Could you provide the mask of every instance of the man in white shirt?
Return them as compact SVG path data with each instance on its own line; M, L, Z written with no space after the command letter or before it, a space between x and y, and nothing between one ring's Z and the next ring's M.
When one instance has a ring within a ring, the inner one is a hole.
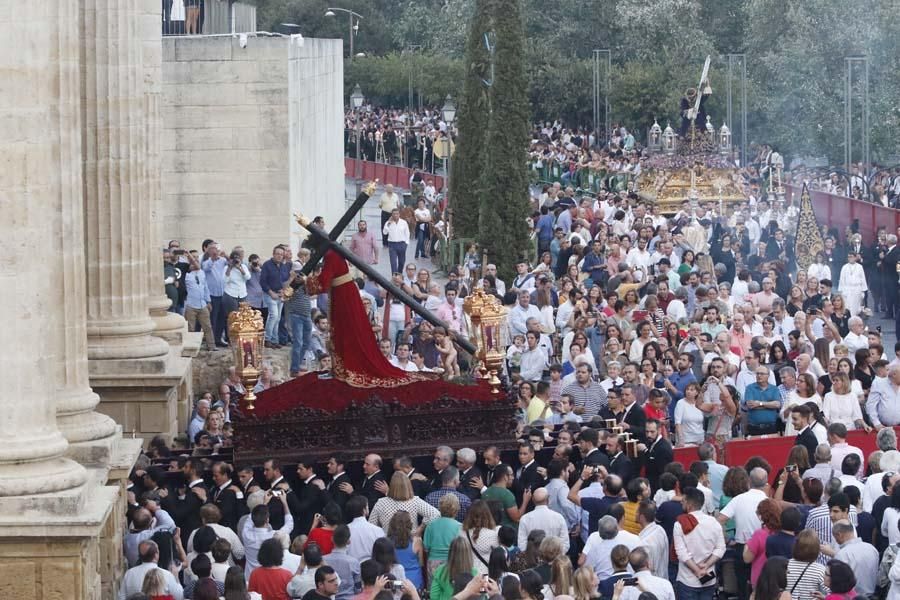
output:
M525 335L527 329L527 319L532 318L540 320L541 314L537 307L530 303L530 291L526 290L522 290L518 292L518 302L509 312L508 323L511 337L517 335Z
M556 537L562 542L563 553L567 553L569 548L569 531L564 517L549 508L549 495L546 488L539 488L534 491L532 499L535 506L534 510L522 516L518 528L518 544L520 548L526 547L529 533L534 530L539 529L543 530L547 537Z
M673 543L678 562L678 571L676 583L679 598L695 598L712 600L716 587L715 565L725 553L725 544L722 526L712 517L703 513L702 508L705 501L703 493L695 488L684 491L683 505L688 515L680 515L673 528ZM749 580L749 574L743 581Z
M856 575L857 583L855 590L859 596L866 597L871 596L874 592L879 566L879 554L877 550L872 544L865 542L856 536L855 528L849 520L840 520L832 525L833 540L839 545L834 558L848 564Z
M880 430L885 427L891 427L900 424L900 365L891 365L888 371L888 378L875 378L872 384L865 408L876 430Z
M117 595L117 600L124 600L133 594L141 592L146 572L156 569L161 573L166 584L165 593L172 596L176 600L183 600L183 588L173 574L169 571L158 567L159 551L157 544L151 540L145 540L139 544L138 549L140 564L128 570L125 574Z
M416 364L410 359L410 348L408 343L402 343L397 345L396 354L391 361L393 365L408 372L418 372L419 370Z
M613 548L620 544L624 545L631 551L643 545L639 537L619 528L619 523L613 515L606 515L599 520L598 529L590 535L579 557L578 566L588 565L593 569L599 580L605 579L612 575L613 569L610 555ZM622 514L623 510L621 506L617 504L611 507L611 512Z
M638 523L642 527L639 536L649 558L649 571L655 576L667 581L668 577L669 547L668 537L664 529L655 522L656 512L656 504L648 500L642 500L638 508ZM634 570L638 573L638 568L632 563Z
M370 558L374 541L386 535L382 528L368 522L368 502L365 496L355 495L348 500L345 506L345 515L349 522L348 527L351 533L350 542L347 552L351 556L361 562Z
M399 210L400 202L399 196L395 193L392 184L387 184L379 201L379 207L381 210L381 224L383 229L387 222L391 217L394 210ZM386 234L383 234L383 245L387 245L388 240Z
M506 283L497 277L497 268L495 264L489 264L485 267L484 274L487 275L492 275L495 279L495 288L497 292L501 297L505 295L506 291ZM484 283L483 279L479 281L479 285L483 287Z
M547 352L538 345L539 338L537 333L529 330L526 334L526 340L527 348L521 353L520 375L524 381L536 381L541 379L544 370L549 367Z
M407 247L410 240L410 230L407 221L400 219L400 210L395 208L391 213L390 218L384 225L383 229L383 233L386 238L389 251L389 255L391 268L391 272L402 272L405 262Z
M629 563L638 582L638 586L625 586L619 600L637 600L645 592L652 593L657 600L675 600L676 596L673 587L667 578L656 575L651 570L655 568L647 552L644 548L636 548L629 553ZM668 563L666 559L663 563L664 570Z
M750 489L732 499L720 512L718 519L722 524L733 518L735 525L735 550L738 556L742 555L744 546L756 531L762 527L761 521L757 513L758 504L768 497L765 491L768 484L768 474L764 469L757 467L750 472ZM750 574L749 565L741 561L735 561L735 568L738 581L749 580Z
M858 455L860 460L860 467L857 473L857 477L863 477L864 456L862 452L859 448L850 445L846 442L847 434L847 430L846 425L839 423L833 423L828 426L828 441L831 447L831 459L830 464L839 474L842 470L842 464L845 456L852 453Z
M274 497L283 503L284 517L284 526L278 530L290 535L294 525L293 517L288 507L286 491L278 489L271 489L266 492L265 503L257 506L252 511L249 519L245 521L240 535L243 541L245 554L245 578L249 580L252 571L259 566L258 553L263 542L273 537L275 533L269 523L269 510L268 505Z

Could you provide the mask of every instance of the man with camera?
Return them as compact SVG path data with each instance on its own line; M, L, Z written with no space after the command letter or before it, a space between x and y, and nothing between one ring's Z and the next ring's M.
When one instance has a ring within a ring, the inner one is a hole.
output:
M230 253L227 266L224 275L224 285L223 290L224 294L222 298L225 322L227 323L228 316L232 312L238 310L240 302L246 301L247 295L247 282L252 277L249 268L243 264L243 260L242 253L236 249ZM225 335L227 340L227 329Z
M184 317L187 322L189 331L194 332L198 321L203 332L207 350L213 351L217 347L211 323L211 297L207 282L206 275L197 259L191 254L187 254L190 270L185 276L186 297L184 303L185 310Z
M216 347L228 347L224 342L225 330L227 324L223 301L225 271L228 265L228 260L220 254L221 246L214 242L207 246L208 258L202 261L201 265L206 277L210 298L210 318Z

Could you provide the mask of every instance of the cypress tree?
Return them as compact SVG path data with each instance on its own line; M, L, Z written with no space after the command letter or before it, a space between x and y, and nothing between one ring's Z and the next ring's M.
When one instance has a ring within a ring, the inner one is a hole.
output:
M522 0L488 0L496 37L494 64L494 81L491 94L492 113L484 146L487 155L482 174L482 191L478 241L487 250L490 260L497 265L500 277L509 281L514 275L515 263L523 258L531 245L526 219L529 215L529 191L526 162L526 151L529 139L529 121L530 111L524 62L525 51Z
M451 205L453 209L454 237L475 237L478 232L479 211L481 203L481 174L486 157L485 144L490 114L490 88L484 83L490 79L490 55L484 43L484 34L491 30L491 20L487 10L489 0L475 0L475 11L470 26L465 55L465 76L462 95L457 112L458 135L451 163Z

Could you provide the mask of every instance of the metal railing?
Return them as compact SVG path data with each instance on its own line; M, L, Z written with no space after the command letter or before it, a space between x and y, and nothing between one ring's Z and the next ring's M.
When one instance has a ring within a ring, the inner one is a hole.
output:
M257 31L256 20L256 6L232 0L162 0L161 24L163 36L206 35L244 33L253 33Z
M614 192L622 192L629 189L629 183L635 184L637 178L633 173L581 167L571 170L567 164L563 164L556 161L536 161L529 164L530 181L534 184L554 183L558 182L564 186L572 186L581 190L596 193L602 190Z

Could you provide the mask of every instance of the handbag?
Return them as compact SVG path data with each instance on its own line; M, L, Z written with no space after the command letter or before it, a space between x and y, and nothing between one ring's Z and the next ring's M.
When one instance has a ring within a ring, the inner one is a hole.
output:
M466 532L466 537L468 541L473 554L485 567L489 567L488 563L480 554L475 547L473 542L469 531Z

